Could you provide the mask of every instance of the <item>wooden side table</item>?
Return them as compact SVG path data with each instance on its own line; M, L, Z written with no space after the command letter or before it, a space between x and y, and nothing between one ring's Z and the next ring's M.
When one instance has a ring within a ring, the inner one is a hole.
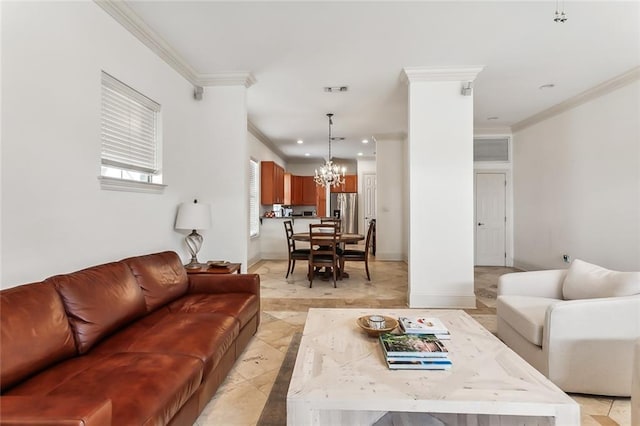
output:
M197 269L191 269L185 268L188 275L189 274L231 274L235 272L240 275L241 271L241 263L229 263L223 266L209 266L205 264L201 268Z

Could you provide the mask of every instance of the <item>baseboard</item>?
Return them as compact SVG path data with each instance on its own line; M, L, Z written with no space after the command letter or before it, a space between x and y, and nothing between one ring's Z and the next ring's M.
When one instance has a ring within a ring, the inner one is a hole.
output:
M469 308L473 309L476 308L476 298L473 292L470 296L454 295L439 295L420 293L409 293L409 308Z
M251 266L252 267L262 260L263 259L259 256L257 256L247 260L248 263L247 268L248 270Z
M261 255L261 260L288 260L288 254L285 253L284 256L282 253L274 252L263 252Z
M376 252L375 259L379 261L401 261L405 260L405 255L404 257L402 253L395 253L391 252L387 253L381 252L377 251L379 252Z
M521 261L517 259L514 259L513 263L513 267L520 269L524 271L533 271L549 269L541 266Z

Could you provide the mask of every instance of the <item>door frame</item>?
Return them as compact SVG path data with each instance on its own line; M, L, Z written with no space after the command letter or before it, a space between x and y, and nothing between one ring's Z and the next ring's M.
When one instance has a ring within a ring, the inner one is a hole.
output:
M506 217L505 230L505 250L506 254L505 263L506 267L513 267L514 257L513 226L513 186L512 171L510 165L499 166L493 165L481 165L475 162L474 169L473 189L474 197L474 224L474 266L476 263L476 251L477 231L476 192L476 185L477 175L483 173L501 173L505 175L506 182L505 191L505 213Z

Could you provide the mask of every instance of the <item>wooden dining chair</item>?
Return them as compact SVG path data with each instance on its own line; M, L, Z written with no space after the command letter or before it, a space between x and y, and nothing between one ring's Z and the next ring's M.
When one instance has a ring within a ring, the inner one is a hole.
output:
M284 221L284 225L287 239L288 249L288 263L287 272L285 278L288 278L289 274L293 274L294 269L296 260L309 260L310 249L297 249L295 245L295 240L293 240L293 225L291 220L286 220L288 221Z
M321 224L333 224L337 225L337 232L341 232L342 228L342 220L338 218L333 218L330 217L326 218L321 218L320 221Z
M311 289L316 271L322 268L331 268L334 286L337 287L336 280L340 270L340 258L337 251L338 246L337 231L337 227L333 224L324 223L326 224L309 224L310 249L308 273Z
M340 267L341 271L344 270L344 265L346 261L360 261L365 262L365 267L367 278L370 282L370 274L368 264L369 251L372 238L372 235L375 231L375 221L371 221L368 228L364 250L359 250L345 249L340 257L341 263Z

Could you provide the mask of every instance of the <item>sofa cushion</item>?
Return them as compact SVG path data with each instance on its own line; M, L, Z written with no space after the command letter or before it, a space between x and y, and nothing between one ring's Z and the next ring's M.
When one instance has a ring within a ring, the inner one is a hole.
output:
M232 347L239 333L239 324L233 317L219 313L170 313L162 316L157 316L158 321L153 325L149 322L138 321L131 326L124 329L96 346L92 352L101 353L134 352L146 352L185 355L201 360L203 367L203 373L205 377L216 367L228 349Z
M563 297L567 300L612 297L628 296L640 294L640 272L620 272L611 270L577 259L575 259L570 266L563 283Z
M130 268L143 292L148 312L152 311L185 294L188 288L188 277L179 257L175 252L168 251L149 255L134 257L123 260Z
M520 334L524 338L530 342L538 346L542 346L543 336L543 331L545 320L546 311L548 307L560 301L557 299L527 296L507 295L502 295L497 297L497 310L501 318Z
M44 371L11 390L8 395L54 396L65 397L88 395L92 398L103 398L112 400L112 425L153 425L168 424L171 419L198 388L202 379L202 364L197 358L186 356L151 353L130 353L96 354L92 353L63 362Z
M79 354L85 353L97 342L123 325L146 313L146 308L142 291L128 266L124 263L119 262L97 266L69 274L52 277L47 280L52 282L61 296L74 334Z
M168 305L169 311L179 313L221 313L237 318L241 329L254 317L259 313L259 299L256 295L247 293L209 294L197 293L199 294L188 294L172 303Z
M0 292L0 355L0 386L3 391L19 381L54 363L73 356L77 353L73 335L60 297L52 285L44 283L34 283L11 288Z

